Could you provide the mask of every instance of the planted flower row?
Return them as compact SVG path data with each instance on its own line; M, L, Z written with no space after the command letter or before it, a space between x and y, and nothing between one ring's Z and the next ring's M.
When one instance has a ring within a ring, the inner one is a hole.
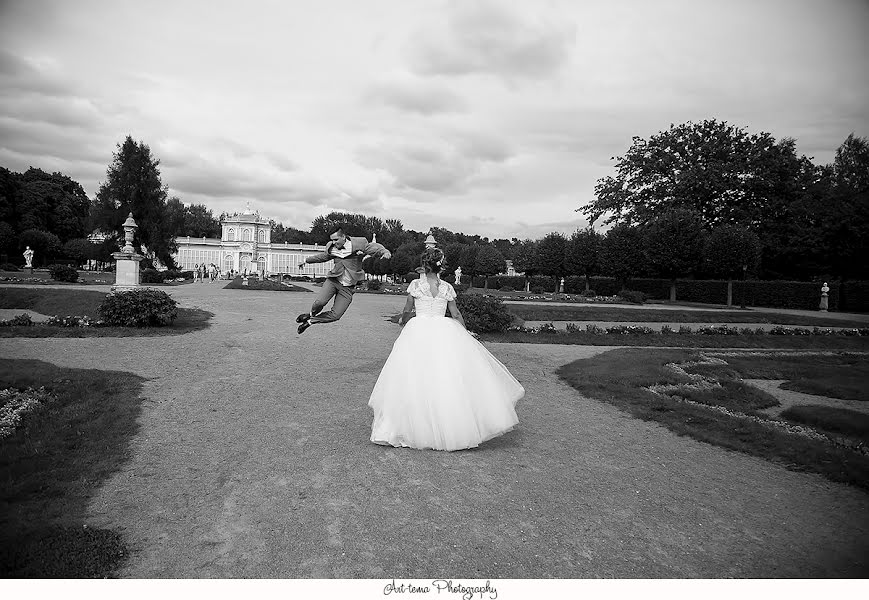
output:
M107 325L104 321L91 318L87 316L52 316L42 323L35 323L32 319L29 314L24 313L7 320L0 320L0 327L9 326L30 326L38 324L61 327L98 327Z
M647 326L629 325L618 325L607 327L602 327L595 324L587 324L584 329L572 323L568 323L565 329L559 329L550 321L538 327L511 326L507 330L534 334L545 333L553 333L563 335L583 333L589 333L595 335L637 335L668 334L691 335L695 334L706 335L781 335L804 336L810 335L829 336L835 335L848 336L869 336L869 328L861 328L837 329L816 327L812 328L776 326L768 330L760 328L717 326L704 326L693 329L688 326L680 326L677 330L665 324L658 330Z

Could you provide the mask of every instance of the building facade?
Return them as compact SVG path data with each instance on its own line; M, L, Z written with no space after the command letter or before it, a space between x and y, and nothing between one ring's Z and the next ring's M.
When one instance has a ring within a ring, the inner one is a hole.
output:
M176 238L178 250L174 257L180 270L191 270L198 264L215 264L223 274L233 272L243 274L258 273L262 276L281 273L300 274L311 276L325 276L331 267L331 263L308 264L300 271L298 267L307 257L325 251L325 246L284 243L271 244L271 224L248 208L244 213L232 215L221 222L221 239L181 237Z

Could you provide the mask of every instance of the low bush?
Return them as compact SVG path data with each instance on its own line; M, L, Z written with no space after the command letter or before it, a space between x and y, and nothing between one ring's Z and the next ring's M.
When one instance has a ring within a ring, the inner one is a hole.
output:
M381 282L377 280L368 280L367 284L367 288L370 290L375 291L380 290L382 286Z
M154 269L145 269L140 272L141 282L142 284L146 284L163 283L165 276L164 272L158 271Z
M580 295L584 297L595 297L597 296L597 292L595 290L589 289L590 290L586 290L582 291Z
M458 295L468 290L469 288L470 287L466 284L453 284L454 289Z
M109 293L99 307L99 313L102 320L108 325L131 327L160 326L171 325L177 317L177 302L164 292L160 290L146 289L136 289L127 291Z
M78 279L78 273L75 268L67 265L57 264L53 264L48 267L50 274L52 280L67 282L76 282Z
M506 285L499 288L501 292L511 292L515 291L513 287Z
M618 296L619 296L628 302L639 304L643 304L647 298L646 294L640 291L624 289L618 292Z
M19 267L11 263L2 263L4 264L0 264L0 271L7 271L16 272L20 271Z
M466 327L469 331L480 333L489 332L504 332L513 320L503 303L500 299L488 296L460 294L456 300L457 305L463 316Z

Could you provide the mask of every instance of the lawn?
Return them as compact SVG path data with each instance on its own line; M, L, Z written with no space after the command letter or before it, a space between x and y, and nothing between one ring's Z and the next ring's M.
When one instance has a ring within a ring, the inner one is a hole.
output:
M177 335L205 329L214 313L194 308L177 308L178 316L172 326L139 328L131 327L62 327L43 325L0 327L0 338L13 337L43 338L48 337L133 337L163 335ZM31 288L0 286L0 308L27 309L41 314L61 316L74 315L98 318L98 309L106 294L97 291L59 288Z
M853 401L869 401L869 358L861 354L840 354L832 355L815 354L789 357L783 361L780 356L761 356L727 357L730 372L738 372L744 379L758 379L789 380L781 387L785 389ZM721 372L721 368L697 367L704 372Z
M600 305L585 305L576 307L511 304L505 304L510 313L526 321L590 321L613 322L671 322L694 323L757 323L816 327L848 327L861 328L869 326L866 321L852 320L843 320L821 316L808 316L784 314L751 310L742 311L724 310L684 310L646 309Z
M771 402L761 394L746 395L743 387L724 388L717 396L700 394L700 398L689 388L682 388L677 392L658 394L646 389L651 386L672 386L693 382L687 376L667 367L667 363L679 363L700 360L700 353L694 350L621 348L591 358L575 361L560 368L557 375L585 396L612 404L637 418L662 424L678 435L685 435L704 442L771 460L793 470L817 472L834 481L848 483L869 490L869 456L828 440L801 434L785 427L765 424L757 417L738 417L723 411L754 413ZM722 379L734 381L733 369L729 366L729 374ZM779 357L780 362L787 362L787 357ZM685 402L680 396L694 402Z
M125 558L127 551L118 532L84 527L88 504L96 489L128 459L131 441L139 426L141 377L125 372L74 369L64 369L42 361L0 359L0 389L46 388L56 399L24 417L21 424L11 435L0 440L0 505L0 573L4 577L27 578L72 578L108 576Z

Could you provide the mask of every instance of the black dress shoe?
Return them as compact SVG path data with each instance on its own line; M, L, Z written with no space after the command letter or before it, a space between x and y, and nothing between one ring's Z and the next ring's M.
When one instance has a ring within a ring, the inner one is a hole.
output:
M305 322L301 323L298 328L297 330L298 334L302 334L308 328L313 324L305 320Z
M298 323L302 323L306 321L310 318L310 314L306 313L301 313L303 314L298 315L296 319L297 324Z

